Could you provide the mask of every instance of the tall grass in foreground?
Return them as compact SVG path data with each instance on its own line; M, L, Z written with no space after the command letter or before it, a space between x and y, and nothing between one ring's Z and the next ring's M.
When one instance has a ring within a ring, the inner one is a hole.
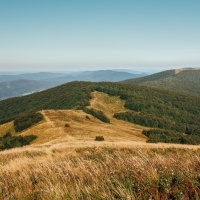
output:
M25 199L29 200L42 199L95 199L107 199L111 200L118 199L137 199L141 200L152 199L162 200L173 199L199 199L200 191L200 150L178 149L171 148L169 149L137 149L114 147L89 147L85 148L63 149L54 149L46 153L36 152L26 152L15 154L9 153L1 154L0 163L0 199ZM18 157L15 159L15 155Z

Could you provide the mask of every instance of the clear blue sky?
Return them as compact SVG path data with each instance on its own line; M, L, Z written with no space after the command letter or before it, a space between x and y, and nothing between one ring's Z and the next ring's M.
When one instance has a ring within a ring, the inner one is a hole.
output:
M0 0L0 71L35 70L41 71L42 70L66 70L120 68L130 68L135 69L142 68L163 69L181 67L200 67L200 0Z

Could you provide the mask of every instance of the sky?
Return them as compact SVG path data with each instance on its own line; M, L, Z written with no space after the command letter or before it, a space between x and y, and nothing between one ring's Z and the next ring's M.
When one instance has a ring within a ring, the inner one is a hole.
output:
M63 71L107 69L150 69L161 70L186 67L200 67L200 0L0 0L0 71Z

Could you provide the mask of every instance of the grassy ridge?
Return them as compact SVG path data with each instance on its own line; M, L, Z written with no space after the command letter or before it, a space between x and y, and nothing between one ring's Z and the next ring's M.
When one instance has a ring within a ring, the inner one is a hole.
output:
M142 120L142 125L171 130L192 135L196 135L200 136L200 104L199 106L200 98L198 97L194 97L167 91L157 89L153 89L148 87L135 85L131 85L119 83L102 83L80 82L71 82L45 91L27 96L0 101L0 117L1 123L8 121L12 118L15 118L19 115L32 111L36 111L48 109L83 109L87 107L91 98L91 92L96 91L103 92L112 96L118 96L125 101L125 107L128 109L133 111L134 115L132 119L126 121L131 121L137 114L138 121L133 121L133 123L141 124ZM119 113L119 115L123 115L123 113Z
M137 200L156 199L197 199L200 194L198 173L199 165L199 150L169 149L151 149L113 148L109 147L105 148L87 147L89 148L67 149L54 149L51 154L37 151L29 151L17 154L18 162L14 165L9 162L9 158L15 160L15 152L9 154L9 156L5 153L1 154L0 161L5 167L0 167L0 197L3 199L18 199L22 200L29 199L71 199L75 200L82 199L133 199Z

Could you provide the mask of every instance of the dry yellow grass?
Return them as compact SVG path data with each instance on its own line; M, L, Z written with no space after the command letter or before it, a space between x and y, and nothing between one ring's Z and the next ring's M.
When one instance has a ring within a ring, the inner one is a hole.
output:
M51 142L49 143L68 142L93 141L96 135L103 135L107 141L145 141L145 137L141 134L142 128L138 126L136 128L133 124L127 123L122 121L114 120L109 124L104 123L90 115L87 114L82 111L72 110L46 110L41 112L45 117L45 121L42 123L28 130L23 132L23 135L33 134L38 136L38 140L35 140L35 144L44 143ZM67 124L71 127L65 127L65 124ZM87 119L86 116L89 116L90 119Z
M113 116L115 113L122 112L130 111L124 107L125 103L125 101L120 99L119 97L114 96L110 96L107 94L100 92L99 92L96 91L91 93L92 99L90 101L90 106L87 107L89 107L103 111L107 116L108 117L112 120L114 119Z
M81 199L85 200L90 199L114 199L154 199L156 200L165 199L196 199L200 195L198 177L200 154L199 150L172 149L160 149L154 148L150 149L121 146L105 147L90 147L74 148L65 146L65 148L55 147L44 147L31 149L31 147L22 152L12 150L6 151L0 153L0 199L17 199L21 200L36 199Z
M2 125L0 125L0 136L4 135L5 133L9 132L13 134L15 134L15 132L13 126L13 122L9 122L7 123L6 123Z

